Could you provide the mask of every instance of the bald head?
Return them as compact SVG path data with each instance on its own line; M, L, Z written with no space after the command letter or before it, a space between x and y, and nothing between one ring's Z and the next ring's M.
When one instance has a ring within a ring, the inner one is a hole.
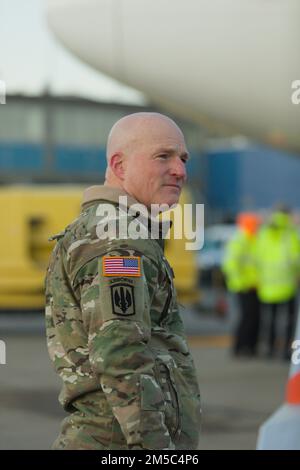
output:
M162 127L171 133L179 133L183 137L181 130L173 120L166 116L159 113L149 112L138 112L124 117L117 121L112 128L108 137L106 157L108 165L112 155L122 152L126 156L137 149L140 143L147 139L157 138L156 135Z
M107 145L107 168L105 184L120 187L142 203L144 198L142 188L136 188L139 182L144 185L150 177L154 178L155 169L159 174L170 173L168 177L164 175L164 180L171 180L176 183L173 187L173 192L176 185L181 189L182 181L177 185L177 179L185 180L185 172L183 159L187 160L187 153L183 134L175 122L168 117L158 113L146 112L141 112L126 116L116 122L109 134ZM179 164L171 164L172 168L166 163L175 162L175 156L179 157ZM148 184L154 186L154 180ZM172 172L176 174L174 177L170 176ZM156 178L160 179L158 173ZM147 192L151 192L149 187Z

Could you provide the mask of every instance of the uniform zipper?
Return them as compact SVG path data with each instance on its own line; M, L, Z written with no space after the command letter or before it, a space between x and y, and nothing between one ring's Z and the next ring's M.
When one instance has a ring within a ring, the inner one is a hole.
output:
M161 315L161 323L163 323L163 322L166 317L168 313L169 308L171 300L172 294L171 288L169 286L169 290L166 302L164 306L164 308Z
M179 403L177 393L172 381L171 376L171 374L168 368L169 367L166 367L167 371L169 387L170 387L170 392L173 397L173 400L171 401L175 402L176 406L176 414L175 429L172 433L171 436L173 439L176 435L179 429L180 424L179 417L180 419L179 412Z

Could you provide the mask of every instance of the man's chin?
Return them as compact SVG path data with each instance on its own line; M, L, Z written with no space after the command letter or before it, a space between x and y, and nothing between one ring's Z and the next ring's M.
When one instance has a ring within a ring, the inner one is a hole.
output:
M166 211L171 208L177 205L179 201L179 196L173 197L175 196L170 197L171 196L167 197L161 198L157 201L153 204L157 204L161 206L165 206L166 207L162 210Z

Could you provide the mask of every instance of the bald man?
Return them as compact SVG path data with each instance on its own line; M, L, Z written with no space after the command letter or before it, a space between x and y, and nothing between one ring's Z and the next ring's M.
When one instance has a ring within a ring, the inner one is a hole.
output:
M107 171L104 185L90 187L84 192L81 215L61 233L53 237L57 240L49 265L46 278L46 320L49 355L63 383L59 400L69 414L63 422L60 434L53 445L53 449L174 449L197 449L200 426L200 397L194 364L187 344L182 322L179 313L173 281L173 272L164 256L161 224L152 220L150 212L152 204L172 206L177 203L186 177L185 166L188 156L183 133L172 120L158 113L136 113L123 118L114 125L109 135L107 146ZM140 211L133 210L138 202L145 211L139 229L143 237L121 235L115 231L126 221L126 228L135 227ZM158 237L153 237L152 228L158 229Z

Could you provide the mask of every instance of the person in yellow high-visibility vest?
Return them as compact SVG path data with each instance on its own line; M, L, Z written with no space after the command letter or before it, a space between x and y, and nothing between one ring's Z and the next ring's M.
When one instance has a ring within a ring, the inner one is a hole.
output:
M266 225L262 227L258 236L256 251L258 279L258 293L260 301L268 306L271 313L271 319L268 342L268 356L274 356L276 339L276 324L277 314L280 306L284 307L287 312L287 318L283 356L288 359L290 356L290 348L294 327L296 308L296 302L300 269L300 240L299 235L295 226L292 222L288 209L283 208L274 212Z
M225 277L228 290L237 295L240 313L235 335L233 350L233 355L242 355L253 356L256 354L260 320L260 306L257 294L257 275L255 261L255 252L256 234L260 221L258 215L251 213L242 213L237 218L238 231L234 238L228 243L225 249L225 255L222 267Z

